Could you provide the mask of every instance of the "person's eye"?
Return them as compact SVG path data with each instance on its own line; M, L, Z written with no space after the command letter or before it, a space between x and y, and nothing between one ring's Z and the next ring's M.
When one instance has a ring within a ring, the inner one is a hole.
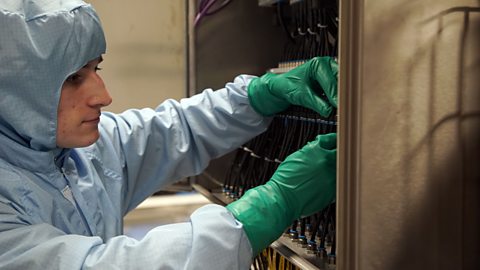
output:
M96 71L100 71L103 69L101 67L97 66L95 66L95 73Z
M73 83L78 83L80 82L82 78L80 74L76 73L75 73L71 75L66 79L66 82Z

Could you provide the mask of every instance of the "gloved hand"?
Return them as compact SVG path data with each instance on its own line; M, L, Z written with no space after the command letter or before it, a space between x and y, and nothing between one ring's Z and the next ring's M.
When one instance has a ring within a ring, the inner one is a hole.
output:
M286 109L291 105L299 105L314 110L324 117L328 117L332 111L332 106L337 108L337 83L338 65L334 59L330 57L317 57L310 60L304 64L282 74L278 74L268 73L258 78L253 79L248 86L248 94L249 100L253 108L259 113L265 116L271 116ZM324 93L328 101L319 97Z
M321 210L334 200L336 185L336 134L318 135L315 141L309 143L301 149L288 156L279 166L270 180L265 184L249 190L238 200L229 204L227 208L243 226L252 246L253 254L257 254L280 236L287 227L296 219L302 216L307 216Z

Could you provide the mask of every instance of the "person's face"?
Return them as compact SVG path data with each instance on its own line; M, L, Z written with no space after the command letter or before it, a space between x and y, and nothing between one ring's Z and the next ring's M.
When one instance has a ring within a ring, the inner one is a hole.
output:
M81 69L67 78L62 87L57 116L57 125L56 142L58 147L65 148L85 147L94 143L99 137L98 127L101 108L110 104L112 99L107 90L101 77L97 74L98 66L103 59L100 57L89 62Z

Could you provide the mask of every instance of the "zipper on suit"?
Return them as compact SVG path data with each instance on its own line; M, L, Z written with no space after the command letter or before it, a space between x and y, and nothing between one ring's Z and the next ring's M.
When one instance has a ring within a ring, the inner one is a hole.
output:
M69 184L68 178L63 167L60 170L63 177L66 182L66 185L61 191L64 198L71 202L74 206L81 219L84 226L89 234L93 236L93 234L87 221L77 202Z

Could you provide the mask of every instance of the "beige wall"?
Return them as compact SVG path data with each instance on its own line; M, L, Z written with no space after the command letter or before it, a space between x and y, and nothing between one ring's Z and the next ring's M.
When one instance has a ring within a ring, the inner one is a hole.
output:
M106 34L107 44L107 52L104 57L105 62L100 65L103 69L100 73L105 81L114 101L106 110L117 112L130 108L154 107L167 98L173 98L178 99L185 96L186 90L186 68L185 1L171 0L144 0L138 1L116 0L86 0L95 7L101 19Z
M339 205L340 269L382 269L479 269L480 259L480 11L478 0L429 0L425 1L389 0L344 0L342 4L342 47L340 56L341 76L340 118L341 146L340 153Z

